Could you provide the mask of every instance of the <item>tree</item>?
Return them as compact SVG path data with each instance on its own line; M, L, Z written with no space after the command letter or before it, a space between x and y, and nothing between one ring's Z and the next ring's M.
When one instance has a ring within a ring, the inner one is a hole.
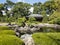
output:
M46 1L44 4L44 6L47 8L45 9L47 14L51 14L55 11L56 11L58 4L53 1Z
M60 12L56 11L49 17L49 23L58 24L60 24Z
M33 6L39 6L43 3L39 2L38 3L34 3Z
M6 0L7 3L5 3L9 6L7 7L12 7L15 3L9 0Z
M2 4L0 4L0 16L3 16L2 10L4 10L4 5Z
M52 0L56 3L57 7L57 11L60 12L60 0Z
M42 3L40 2L36 3L33 4L34 8L34 14L41 14L42 8Z
M10 17L10 14L13 12L10 10L9 9L12 9L13 7L16 4L13 2L9 0L6 0L6 3L4 3L4 8L5 8L6 14L7 14L8 18ZM10 8L8 9L8 8Z
M50 17L49 20L54 20L56 18L60 17L60 12L55 11Z
M13 17L16 13L17 14L19 15L15 15L19 17L21 14L21 16L25 16L29 15L29 9L31 5L27 3L19 2L18 3L17 2L12 10L13 14L14 13Z
M24 26L26 24L24 24L26 20L26 18L24 17L20 18L18 18L15 23L20 26Z

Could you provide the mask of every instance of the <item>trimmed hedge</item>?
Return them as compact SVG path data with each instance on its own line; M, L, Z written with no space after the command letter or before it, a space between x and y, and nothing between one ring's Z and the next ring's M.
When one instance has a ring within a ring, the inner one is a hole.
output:
M15 36L11 35L0 35L0 45L23 45L24 44L21 40L21 39Z
M2 30L4 31L0 31L0 35L5 34L11 35L15 35L15 32L12 30Z
M34 35L32 36L34 40L36 45L60 45L60 33L34 33L36 34L32 34Z

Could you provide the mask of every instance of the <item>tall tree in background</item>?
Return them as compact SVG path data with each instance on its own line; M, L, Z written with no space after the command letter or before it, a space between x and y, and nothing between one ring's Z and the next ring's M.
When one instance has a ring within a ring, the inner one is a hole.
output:
M42 8L42 3L40 2L36 3L33 4L34 8L34 14L41 14Z
M19 16L17 17L21 16L25 16L29 15L29 8L32 6L30 4L21 2L18 2L18 4L17 2L12 10L14 14L13 16Z
M7 15L9 17L12 12L11 11L11 10L15 4L15 3L9 0L6 0L6 3L4 3L4 7Z
M44 5L46 8L46 12L47 14L51 14L55 11L56 11L58 5L53 1L46 1L44 4Z
M3 9L4 11L4 5L2 4L0 4L0 16L3 16L2 11Z

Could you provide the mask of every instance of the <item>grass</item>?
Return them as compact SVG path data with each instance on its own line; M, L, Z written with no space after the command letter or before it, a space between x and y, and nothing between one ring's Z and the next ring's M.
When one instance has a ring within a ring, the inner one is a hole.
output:
M36 45L60 45L60 33L34 33L36 34L32 34L34 35L32 36L34 40Z

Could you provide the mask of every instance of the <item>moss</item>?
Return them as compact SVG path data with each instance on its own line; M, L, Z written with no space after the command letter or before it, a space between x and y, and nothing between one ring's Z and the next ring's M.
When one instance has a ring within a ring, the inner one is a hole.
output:
M10 30L10 28L6 26L0 26L0 31L3 30Z
M15 37L17 36L9 35L0 35L0 45L23 45L24 43L20 40L22 39Z
M4 31L0 31L0 35L5 34L11 35L15 35L15 32L12 30L2 30Z
M34 40L36 45L60 45L59 41L60 43L60 33L34 33L36 34L32 34L34 35L32 36Z

